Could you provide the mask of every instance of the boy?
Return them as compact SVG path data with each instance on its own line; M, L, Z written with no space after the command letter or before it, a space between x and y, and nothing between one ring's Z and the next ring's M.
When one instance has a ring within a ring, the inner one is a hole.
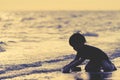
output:
M64 67L63 68L63 73L67 73L71 71L70 70L74 71L79 70L81 69L79 67L75 67L79 65L84 61L86 60L84 59L88 59L90 60L86 66L85 69L87 72L100 72L102 70L105 72L112 71L116 70L116 68L109 59L107 55L101 50L95 47L84 44L86 43L86 40L84 36L79 33L76 33L72 35L69 40L69 44L72 46L75 51L77 51L77 54L74 60L70 63Z

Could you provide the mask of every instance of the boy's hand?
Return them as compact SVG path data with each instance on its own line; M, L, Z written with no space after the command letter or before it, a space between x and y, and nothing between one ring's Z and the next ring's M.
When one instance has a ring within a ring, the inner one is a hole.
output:
M70 72L70 68L66 65L67 66L63 67L62 72L65 73L69 73Z

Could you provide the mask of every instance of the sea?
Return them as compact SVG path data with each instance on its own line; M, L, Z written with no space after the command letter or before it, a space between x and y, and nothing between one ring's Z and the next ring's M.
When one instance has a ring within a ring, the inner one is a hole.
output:
M73 80L85 80L86 76L85 75L81 76L80 75L82 73L76 73L64 74L60 71L65 65L72 61L75 57L76 53L73 49L69 44L69 37L74 33L79 32L85 36L88 45L94 46L101 49L102 50L108 55L110 59L115 65L119 70L120 66L120 34L120 11L0 11L0 79L9 80L68 80L66 79ZM111 80L120 80L118 76L115 75L111 77L107 77ZM86 62L81 66L83 67L85 66ZM119 74L120 71L116 72ZM75 78L78 77L78 74L80 78ZM84 67L83 70L84 72Z

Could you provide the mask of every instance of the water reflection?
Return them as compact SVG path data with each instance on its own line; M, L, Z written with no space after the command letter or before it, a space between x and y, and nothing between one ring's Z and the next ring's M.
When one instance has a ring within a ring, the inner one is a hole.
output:
M100 72L94 73L95 72L91 73L79 73L76 77L75 75L75 80L111 80L112 74L112 72Z
M89 73L89 80L104 80L110 78L112 75L112 73Z

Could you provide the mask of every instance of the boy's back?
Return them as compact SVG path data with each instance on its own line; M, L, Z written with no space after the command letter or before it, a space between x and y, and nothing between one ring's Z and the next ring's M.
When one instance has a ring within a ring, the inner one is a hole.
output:
M104 60L108 59L107 55L101 50L95 47L87 45L85 45L81 47L77 52L78 52L77 55L78 56L82 58L93 60Z

